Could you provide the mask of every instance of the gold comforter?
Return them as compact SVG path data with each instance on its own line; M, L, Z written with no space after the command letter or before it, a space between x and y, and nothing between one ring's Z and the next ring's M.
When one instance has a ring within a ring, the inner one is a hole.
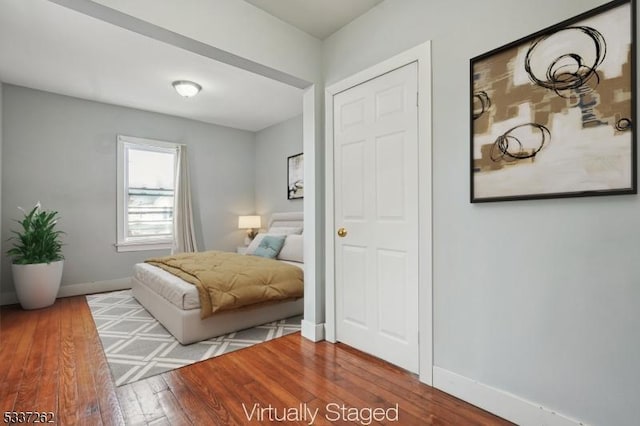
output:
M298 298L303 296L303 271L299 268L273 259L216 251L185 253L163 257L147 259L146 262L169 272L196 286L198 290L201 307L201 317L205 318L216 312L266 302Z

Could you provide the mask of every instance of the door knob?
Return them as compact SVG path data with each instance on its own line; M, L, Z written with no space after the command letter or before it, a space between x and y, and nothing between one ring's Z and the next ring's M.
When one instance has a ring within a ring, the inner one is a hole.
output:
M347 234L347 230L344 228L339 228L337 232L338 236L342 238L344 238Z

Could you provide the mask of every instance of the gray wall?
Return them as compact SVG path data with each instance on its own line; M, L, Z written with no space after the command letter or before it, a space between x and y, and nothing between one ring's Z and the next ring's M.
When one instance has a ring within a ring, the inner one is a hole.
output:
M328 85L424 41L432 39L433 99L433 141L434 299L435 365L510 393L587 423L607 425L635 425L640 417L640 370L638 363L640 348L640 200L638 195L498 203L469 204L469 59L606 2L602 0L515 2L508 0L463 1L459 0L387 0L325 41L325 73Z
M255 167L256 189L256 213L261 215L263 222L269 220L270 215L274 212L303 211L303 199L287 200L287 157L301 153L303 149L302 115L301 115L278 124L271 126L256 133L256 160ZM266 227L266 223L262 224Z
M16 227L12 220L21 216L16 206L30 207L39 200L46 208L58 210L61 216L60 226L67 234L64 239L65 266L62 285L123 278L131 275L133 264L153 255L168 253L164 251L117 253L114 246L116 236L116 133L183 143L188 146L197 237L200 248L233 250L245 236L237 229L237 215L253 211L255 203L255 177L252 165L255 154L255 137L253 133L160 114L77 99L5 84L4 89L4 142L2 160L2 247L3 256L1 292L13 292L9 263L4 253L9 246L10 229Z
M0 80L0 225L2 222L2 164L3 142L3 108L2 108L4 100L3 95L3 84ZM2 297L1 286L0 289L0 305L3 302ZM2 273L2 262L0 262L0 278Z

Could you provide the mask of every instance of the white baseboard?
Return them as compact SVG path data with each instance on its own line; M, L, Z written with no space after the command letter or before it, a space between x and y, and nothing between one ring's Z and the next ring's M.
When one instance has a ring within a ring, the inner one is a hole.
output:
M68 285L62 285L59 290L57 298L67 297L120 290L131 288L131 277L111 280L98 281ZM4 305L17 304L18 302L15 292L6 292L1 294L0 295L0 305Z
M303 337L314 342L316 342L324 340L324 323L319 324L315 324L310 322L306 320L302 320L301 325L301 333Z
M555 412L540 405L504 391L481 383L439 367L433 367L433 383L434 387L492 413L522 426L584 426L584 423Z
M58 294L58 298L97 293L128 289L131 289L131 277L118 279L92 282L61 286Z

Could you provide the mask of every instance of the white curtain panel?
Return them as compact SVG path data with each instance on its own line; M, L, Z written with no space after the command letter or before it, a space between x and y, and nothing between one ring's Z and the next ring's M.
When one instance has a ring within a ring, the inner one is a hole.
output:
M193 218L189 172L187 156L187 148L184 144L178 147L174 199L174 219L173 223L174 239L172 253L191 252L196 252L197 248L193 222Z

